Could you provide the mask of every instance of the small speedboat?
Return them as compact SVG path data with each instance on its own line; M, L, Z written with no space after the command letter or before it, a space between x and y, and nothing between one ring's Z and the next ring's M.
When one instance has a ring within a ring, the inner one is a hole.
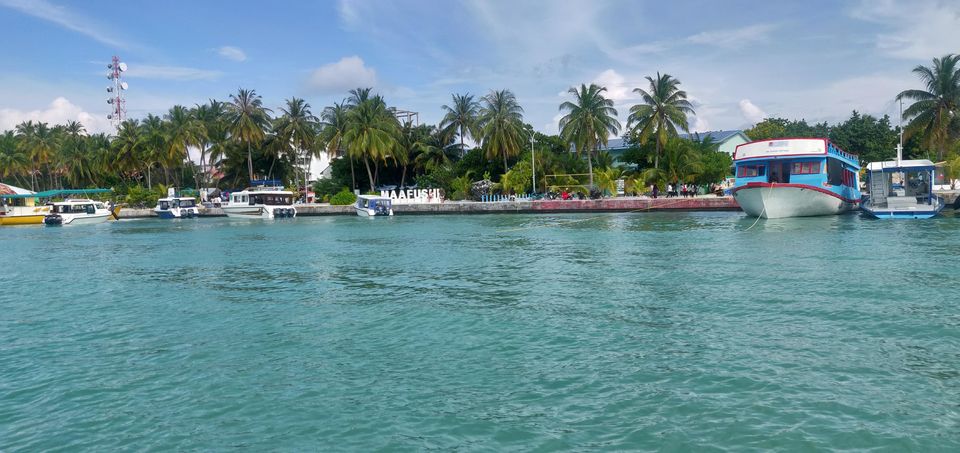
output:
M191 218L196 218L199 214L199 209L193 197L168 197L158 199L158 203L154 210L158 217L166 219Z
M254 187L238 192L230 193L229 203L222 206L224 213L229 217L254 219L293 218L298 214L293 205L293 193L280 187Z
M935 167L934 163L928 160L898 160L891 161L872 162L867 165L867 172L869 195L865 196L861 207L864 213L876 219L927 219L938 215L945 205L944 200L932 192Z
M114 214L104 203L88 199L69 199L67 200L48 204L50 207L49 213L45 216L43 221L45 225L51 226L70 225L80 225L104 223L110 219Z
M358 216L370 217L381 216L393 216L392 203L390 198L381 196L365 195L359 195L354 206Z

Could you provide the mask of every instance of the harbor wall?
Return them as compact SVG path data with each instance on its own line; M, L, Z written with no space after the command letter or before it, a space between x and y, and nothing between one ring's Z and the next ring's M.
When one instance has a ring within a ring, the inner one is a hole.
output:
M635 212L675 210L680 211L735 211L740 209L733 197L661 198L656 199L626 197L595 200L549 200L492 202L448 201L443 203L399 204L393 206L395 215L479 214L506 213L566 213L589 212ZM355 215L354 206L334 206L327 204L295 205L299 216ZM120 217L127 219L156 217L152 209L125 209L121 210ZM200 217L221 217L225 215L221 208L208 208L201 213Z

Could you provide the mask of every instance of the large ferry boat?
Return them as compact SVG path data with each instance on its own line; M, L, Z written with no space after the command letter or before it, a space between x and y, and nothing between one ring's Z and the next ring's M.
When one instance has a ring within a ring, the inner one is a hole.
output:
M296 216L297 212L293 205L293 193L280 187L253 187L242 191L230 193L229 202L221 208L228 217L239 218L292 218Z
M842 150L825 138L789 138L757 141L739 145L734 152L735 184L731 192L742 209L750 216L769 218L830 215L853 210L858 206L861 196L859 188L858 174L860 167L858 157Z

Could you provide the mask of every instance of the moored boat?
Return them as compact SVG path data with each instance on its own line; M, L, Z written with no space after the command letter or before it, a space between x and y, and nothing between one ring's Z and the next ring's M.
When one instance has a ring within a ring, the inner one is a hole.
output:
M861 207L864 213L876 219L927 219L938 215L945 205L944 200L932 192L935 168L935 164L928 160L895 160L893 161L872 162L867 165L868 190Z
M857 208L861 198L858 179L859 161L856 155L845 152L826 139L818 138L791 138L756 141L737 146L734 156L735 173L736 177L732 193L740 207L750 216L765 218L779 218L838 214Z
M153 209L159 218L167 219L190 218L196 218L199 214L199 210L194 197L167 197L158 199L157 206Z
M388 197L368 195L359 195L354 206L358 216L372 217L379 216L393 216L392 200Z
M44 223L44 219L51 211L52 204L43 202L47 200L74 195L101 194L110 193L111 189L66 189L50 190L42 192L34 192L24 189L0 183L0 225L4 226L15 225L39 225ZM114 220L118 218L120 207L113 207L113 215L107 220Z
M69 199L59 202L50 203L50 212L43 218L43 223L49 226L68 225L79 225L103 223L110 219L114 214L104 203L88 199Z
M250 219L257 218L267 219L272 218L292 218L296 216L297 212L293 205L293 193L280 187L253 187L242 191L231 193L227 204L222 206L224 213L230 218L246 218Z

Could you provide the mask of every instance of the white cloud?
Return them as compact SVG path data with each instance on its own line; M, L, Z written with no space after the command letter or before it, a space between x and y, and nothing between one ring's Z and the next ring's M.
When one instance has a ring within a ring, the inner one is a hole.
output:
M367 67L362 59L358 56L350 56L333 63L326 64L318 68L311 73L307 81L308 88L314 93L323 94L344 93L351 89L359 87L376 87L378 83L376 72L373 68Z
M51 102L47 108L42 110L24 111L10 108L0 109L0 131L14 129L17 124L26 121L35 121L47 123L51 125L62 124L68 121L77 121L84 125L88 133L105 132L112 132L112 127L104 115L92 115L79 106L72 103L64 97L58 97Z
M753 124L761 122L764 119L768 117L767 113L748 99L741 99L738 104L741 115L748 121Z
M771 32L777 28L774 24L758 24L740 28L709 31L702 32L688 37L687 41L697 44L707 45L730 49L739 49L749 44L760 41L765 40Z
M221 71L199 69L187 67L129 64L129 70L123 74L131 78L155 79L184 81L193 80L206 80L211 81L219 79L223 75Z
M222 46L217 51L220 56L229 60L240 62L247 60L247 56L245 52L241 49L233 46Z
M918 0L907 2L895 2L891 0L861 0L860 4L852 10L850 15L854 18L884 25L889 29L875 36L877 49L886 54L897 58L926 60L946 54L960 52L960 9L955 1Z
M110 28L103 27L91 20L62 6L55 5L43 0L0 0L0 6L4 6L41 19L57 24L64 28L80 33L104 44L123 49L130 48L129 44L103 31Z

